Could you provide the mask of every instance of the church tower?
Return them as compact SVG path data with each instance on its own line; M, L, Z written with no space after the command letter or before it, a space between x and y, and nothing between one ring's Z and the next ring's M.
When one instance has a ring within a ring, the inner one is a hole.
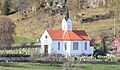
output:
M64 15L64 17L62 21L62 30L69 31L67 30L72 30L72 22L70 18L69 17L69 13L68 9L67 9Z

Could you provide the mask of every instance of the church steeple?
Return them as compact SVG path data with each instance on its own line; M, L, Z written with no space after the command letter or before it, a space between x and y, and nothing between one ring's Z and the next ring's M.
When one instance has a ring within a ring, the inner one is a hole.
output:
M72 30L72 22L69 16L69 12L67 7L66 10L64 14L64 17L62 21L62 30L68 31L66 30Z
M66 8L65 16L66 22L69 18L69 13L68 8Z

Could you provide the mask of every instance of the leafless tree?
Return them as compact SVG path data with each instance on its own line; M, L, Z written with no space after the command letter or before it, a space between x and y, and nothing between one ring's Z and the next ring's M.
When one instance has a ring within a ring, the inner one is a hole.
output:
M14 22L12 22L9 18L5 17L0 17L0 47L3 48L5 47L10 48L11 47L11 43L12 45L14 41L13 37L15 33L15 26Z
M77 2L76 6L79 10L83 9L84 3L85 3L84 0L76 0L76 4Z
M80 70L80 60L75 57L69 57L71 58L66 58L66 60L64 62L63 66L63 70Z
M107 44L106 43L109 37L110 36L106 33L102 33L101 36L103 46L103 50L106 54L108 47L107 49Z
M46 13L42 10L40 10L36 12L35 16L37 20L41 23L42 22L43 23L45 16Z
M18 2L19 4L18 11L20 11L20 12L22 16L21 15L21 20L25 19L24 18L24 12L27 7L28 7L28 3L27 0L19 0Z

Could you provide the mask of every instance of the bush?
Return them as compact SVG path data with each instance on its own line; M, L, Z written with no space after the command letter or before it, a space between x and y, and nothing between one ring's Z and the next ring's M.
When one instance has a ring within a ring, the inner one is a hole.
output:
M98 56L106 56L106 54L102 52L96 52L94 55L95 58L98 59Z
M10 10L9 6L10 8L9 1L10 0L5 0L3 5L2 12L3 15L9 15L10 11Z

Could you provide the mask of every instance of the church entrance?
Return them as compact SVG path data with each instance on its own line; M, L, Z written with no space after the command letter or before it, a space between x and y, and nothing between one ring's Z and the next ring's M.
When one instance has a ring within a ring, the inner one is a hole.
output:
M48 45L44 45L44 52L47 56L48 52Z

